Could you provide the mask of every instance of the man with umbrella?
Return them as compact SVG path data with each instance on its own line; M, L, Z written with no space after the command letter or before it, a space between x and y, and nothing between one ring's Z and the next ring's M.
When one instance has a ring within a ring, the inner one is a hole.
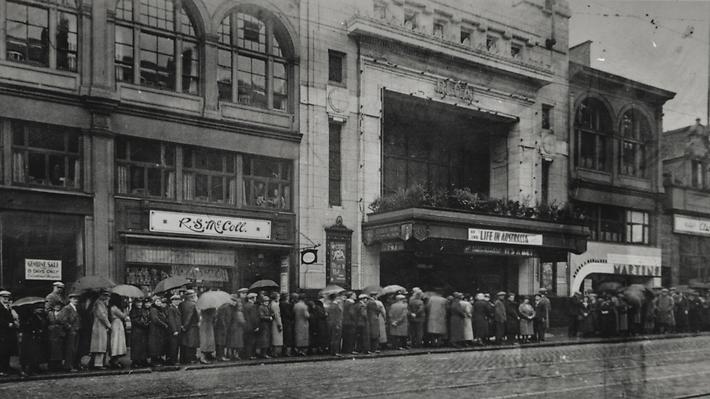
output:
M197 296L194 290L187 290L184 295L184 300L179 306L181 318L181 330L180 351L181 363L188 364L196 361L196 351L200 344L199 339L199 314L196 305Z
M10 366L10 356L16 353L17 348L17 331L18 325L16 320L10 307L10 299L11 293L6 290L0 290L0 377L8 375L11 371Z
M58 304L62 309L67 303L64 293L65 285L61 282L58 281L53 283L53 291L46 296L45 311L49 312Z

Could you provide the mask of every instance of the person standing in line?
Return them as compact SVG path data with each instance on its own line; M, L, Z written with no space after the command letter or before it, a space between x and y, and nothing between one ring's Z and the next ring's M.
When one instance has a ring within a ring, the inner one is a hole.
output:
M233 360L241 360L242 356L246 357L250 356L244 352L245 348L245 330L246 322L244 310L244 306L247 301L246 296L246 292L238 294L237 301L233 307L233 311L227 337L227 346L229 353L229 357Z
M230 301L221 305L217 310L214 326L215 346L216 353L215 357L221 361L228 361L229 358L226 352L227 350L227 344L229 332L229 328L231 324L234 311L233 309L238 299L238 296L233 294L230 298Z
M551 308L551 303L547 295L548 290L544 287L539 289L540 300L542 307L544 310L544 331L548 331L550 326L549 324L549 320L552 309ZM544 333L540 338L541 342L545 340Z
M454 292L452 295L452 299L449 306L450 310L450 327L449 342L455 349L463 346L465 340L464 335L464 324L466 320L464 308L461 303L463 299L463 294L459 292Z
M153 298L153 305L149 308L148 318L149 322L148 327L148 346L151 365L159 365L163 363L163 357L166 348L166 339L169 335L168 313L164 308L163 303L161 298L157 296ZM177 331L179 331L179 311L177 317L174 321L177 323ZM174 310L177 311L177 306ZM169 349L169 343L167 346Z
M463 312L463 338L465 346L469 346L473 344L474 337L473 333L472 316L473 308L471 296L470 294L466 293L460 303L461 308Z
M365 294L360 294L357 301L354 306L356 334L356 347L355 352L366 354L370 354L369 322L367 312L367 302L369 297Z
M158 355L157 359L153 359L153 354L151 354L151 362L161 361L161 355L165 352L165 365L174 365L178 363L178 358L182 321L182 317L179 307L182 298L176 294L171 296L169 305L165 307L160 299L156 297L157 302L155 306L157 310L156 314L159 320L161 320L155 328L155 332L153 324L155 319L153 309L151 309L151 323L149 331L149 337L153 337L154 332L156 335L156 339L162 345L155 349ZM161 342L164 339L166 343Z
M114 295L114 297L110 303L110 318L111 322L110 345L110 357L109 366L113 368L122 368L122 364L118 360L127 353L126 337L125 330L125 323L128 317L125 311L124 300L120 297Z
M59 319L64 329L65 334L63 354L64 364L64 370L71 372L77 372L79 367L78 350L78 339L81 326L81 319L77 308L79 299L79 293L73 293L69 295L69 302L60 312Z
M618 326L619 335L626 337L629 335L629 313L630 307L624 297L623 293L618 293L616 299L616 307L618 322L617 324Z
M180 303L179 307L181 318L180 361L183 364L189 364L197 361L196 354L196 349L200 346L199 337L199 313L196 307L196 294L194 290L187 290L184 295L183 301Z
M506 334L507 311L505 301L506 292L501 291L496 294L496 299L494 305L494 315L495 337L496 345L503 345L503 340Z
M516 301L516 297L514 293L510 293L507 297L506 304L506 334L508 342L512 344L515 343L517 338L520 334L520 318L518 310L519 305Z
M93 361L93 367L99 369L106 369L104 362L109 343L109 333L111 329L111 323L109 319L108 303L110 298L110 292L103 291L95 302L92 310L93 316L93 322L92 329L90 350Z
M66 335L64 327L59 316L62 307L61 303L56 302L50 310L46 313L47 323L47 329L49 341L49 348L48 369L51 371L57 371L62 369L63 354L64 348L64 342Z
M294 338L297 354L299 356L305 356L309 345L309 320L310 316L307 306L303 300L297 293L292 298L296 300L293 310L294 312Z
M14 316L10 306L10 302L11 292L4 290L0 290L0 378L10 374L12 370L10 366L10 357L17 352L17 330L19 326Z
M148 334L150 322L150 310L145 306L149 306L149 302L145 299L137 299L133 302L133 306L129 313L129 317L132 323L131 340L131 363L132 367L143 367L147 365L148 354L147 347Z
M259 325L258 308L256 303L257 293L249 293L246 298L243 310L245 321L243 335L245 350L245 357L250 360L256 359L256 341L259 330Z
M379 347L380 341L380 329L379 325L380 317L380 309L375 301L374 295L367 298L366 306L367 318L368 324L369 340L369 345L370 351L376 353L380 353Z
M216 308L209 308L200 311L199 336L200 347L200 355L199 362L203 364L209 364L209 360L215 359L215 354L216 348L214 330L214 321L216 314Z
M283 330L283 355L289 357L294 356L295 346L295 339L294 335L295 321L293 312L294 298L289 299L289 294L283 293L280 298L279 305L282 320Z
M329 343L329 351L331 356L340 356L341 350L342 324L343 320L343 315L342 302L344 298L343 296L335 294L330 294L327 310L327 322L330 342Z
M437 347L442 346L442 339L447 333L447 300L438 293L431 296L425 306L427 317L426 331L432 346Z
M540 294L536 294L534 297L534 301L535 315L533 326L534 326L534 339L536 342L540 342L544 341L546 331L545 327L546 323L545 314L546 316L546 310L545 305Z
M576 338L581 327L580 324L580 315L583 311L582 306L582 294L579 292L574 292L574 293L570 300L567 311L568 319L568 338Z
M535 333L534 326L535 311L533 307L530 302L529 298L524 297L522 302L518 308L518 312L520 316L520 331L521 339L523 344L530 342Z
M268 352L271 346L272 337L271 328L273 321L273 316L271 312L269 297L265 293L257 296L257 312L259 323L258 321L259 330L257 334L256 345L256 353L259 358L270 359Z
M378 314L377 326L379 329L379 337L378 348L386 348L388 343L387 330L387 326L386 326L388 315L384 303L377 298L377 293L371 293L372 301L377 305L379 313Z
M473 328L476 345L482 345L487 342L489 334L489 328L488 317L490 306L489 302L485 300L485 294L477 293L473 305Z
M52 284L53 288L52 292L47 295L45 299L45 309L47 314L54 309L56 305L60 305L60 309L64 307L68 303L64 293L65 286L63 282L57 281Z
M22 336L20 355L21 375L32 375L40 372L40 365L43 355L42 351L44 339L44 335L47 327L47 322L43 304L25 306L23 310L25 312L20 312L20 323L19 330Z
M669 291L667 288L663 288L660 295L654 301L656 316L655 320L657 329L658 329L659 333L664 334L668 332L671 332L675 324L674 315L674 308L675 306L673 298L669 295Z
M270 294L270 302L269 306L273 319L271 326L271 352L273 357L278 357L281 355L284 341L283 336L283 325L280 308L279 295L276 291Z
M424 325L426 321L426 312L424 303L422 299L422 292L420 288L416 287L412 289L412 295L408 302L410 337L411 344L413 348L419 348L423 346Z
M399 294L395 296L396 302L392 304L389 313L390 333L394 341L395 348L401 350L408 349L407 340L409 333L408 319L409 313L408 304L404 295Z
M342 341L342 352L349 355L355 351L355 343L356 333L354 308L355 302L355 293L350 291L344 292L345 299L343 303Z

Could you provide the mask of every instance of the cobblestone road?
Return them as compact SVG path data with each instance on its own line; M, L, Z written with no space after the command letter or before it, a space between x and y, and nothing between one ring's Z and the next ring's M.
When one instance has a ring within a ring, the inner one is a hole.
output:
M539 348L515 348L493 351L461 352L321 362L313 362L158 372L143 374L77 378L0 384L0 398L188 398L216 397L229 398L422 398L590 398L674 398L710 396L710 337L685 338L613 344L597 344Z

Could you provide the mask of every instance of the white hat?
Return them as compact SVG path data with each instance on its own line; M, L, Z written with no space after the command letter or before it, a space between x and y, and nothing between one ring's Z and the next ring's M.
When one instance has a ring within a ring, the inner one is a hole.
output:
M0 292L0 296L9 297L11 296L11 293L9 291L5 290L1 290Z
M370 297L366 294L360 294L358 297L358 299L363 299L368 298Z
M54 287L58 287L63 288L65 287L64 283L57 281L59 282L54 282L53 285Z

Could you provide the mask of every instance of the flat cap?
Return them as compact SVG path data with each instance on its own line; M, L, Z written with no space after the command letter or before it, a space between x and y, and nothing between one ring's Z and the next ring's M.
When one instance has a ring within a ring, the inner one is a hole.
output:
M241 288L237 290L237 293L248 293L249 289L247 288Z
M180 300L182 299L180 295L176 294L174 295L172 295L170 299L173 300ZM159 299L158 297L157 299Z
M9 297L11 296L11 293L9 291L5 290L1 290L0 292L0 296Z
M53 284L54 287L58 287L63 288L65 287L64 283L63 283L59 281L55 282Z

